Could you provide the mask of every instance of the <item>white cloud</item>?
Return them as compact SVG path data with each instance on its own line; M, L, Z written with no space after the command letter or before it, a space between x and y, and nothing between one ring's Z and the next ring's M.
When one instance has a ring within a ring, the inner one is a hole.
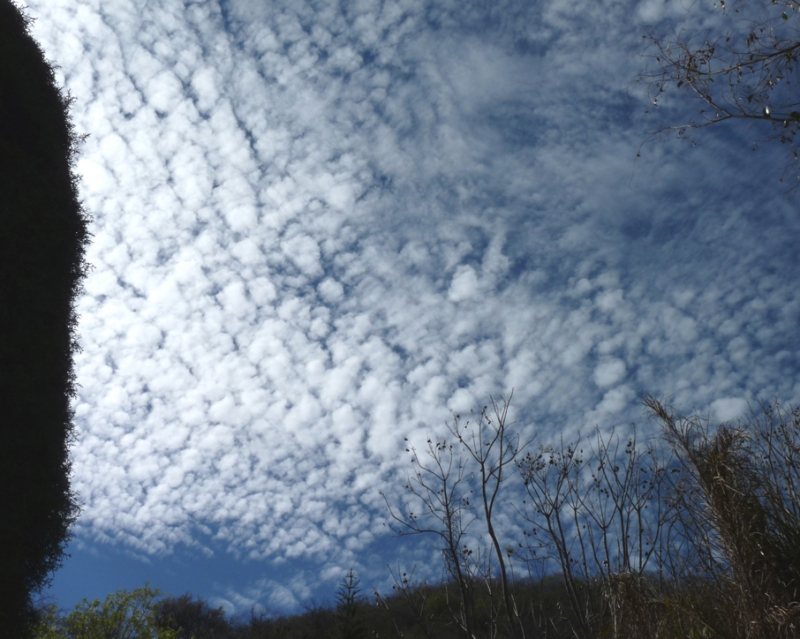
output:
M610 390L604 394L602 401L598 405L596 410L597 418L606 421L609 415L615 415L621 413L630 406L631 402L634 398L635 394L629 386L621 386ZM591 417L588 421L591 423Z
M627 369L625 363L619 359L614 358L601 362L594 370L594 380L597 385L602 388L607 388L613 386L621 381L625 377Z
M473 298L477 294L479 286L478 278L474 269L470 266L463 265L458 267L453 277L448 295L449 299L454 302L459 302Z
M748 410L748 403L746 399L739 397L723 397L712 402L710 406L714 421L720 423L733 421L744 416Z
M344 296L344 290L341 284L332 278L327 278L318 285L318 289L320 294L324 300L330 303L335 303L341 301Z
M219 92L217 86L217 72L212 68L204 67L195 70L192 76L191 85L198 97L198 108L202 111L210 111L219 98Z
M320 265L320 259L321 255L318 243L310 236L303 234L296 234L281 243L281 249L289 259L299 268L301 272L310 277L316 276L322 274L322 269Z

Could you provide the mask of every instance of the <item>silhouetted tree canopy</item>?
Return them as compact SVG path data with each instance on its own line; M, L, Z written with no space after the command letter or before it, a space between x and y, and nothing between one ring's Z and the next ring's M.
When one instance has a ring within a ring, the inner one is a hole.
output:
M72 171L79 142L69 118L70 97L57 88L53 69L28 31L30 20L9 0L0 0L0 336L0 500L0 625L4 636L25 637L33 614L31 595L47 584L49 576L60 564L69 529L79 510L70 487L68 448L73 431L70 401L75 393L73 354L77 350L75 300L87 268L83 255L89 239L87 216L78 199L77 176Z
M188 593L178 597L170 596L160 601L155 607L155 618L157 627L173 630L176 634L177 639L219 639L229 636L230 626L222 608L213 608L202 598L194 598Z

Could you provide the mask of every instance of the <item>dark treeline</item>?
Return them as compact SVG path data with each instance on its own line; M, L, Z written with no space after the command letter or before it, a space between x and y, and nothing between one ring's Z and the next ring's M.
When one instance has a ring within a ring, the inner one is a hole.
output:
M278 615L252 611L246 614L226 615L222 608L214 608L205 600L188 594L158 598L159 592L146 586L131 592L121 591L109 596L105 602L84 603L71 612L59 615L53 610L45 610L45 619L37 636L43 639L110 639L118 636L160 639L365 639L375 637L404 637L410 639L461 639L466 635L451 618L451 607L458 597L454 583L420 584L384 597L364 596L348 587L359 582L345 578L341 584L334 603L312 603L304 606L304 612L293 615ZM576 620L566 607L566 594L561 576L553 576L540 582L520 581L516 586L518 597L536 602L536 611L525 619L524 626L528 637L573 638ZM476 637L491 637L491 601L479 595ZM424 605L424 619L420 619L420 609L409 602L409 598ZM112 623L97 622L112 619Z
M72 356L77 347L75 301L85 271L84 250L88 240L87 217L78 199L77 178L72 170L79 138L75 135L68 113L71 100L57 88L53 70L28 31L29 21L10 0L0 0L0 336L0 495L2 514L0 518L0 626L3 636L25 639L34 616L30 595L42 587L60 562L70 526L78 511L69 483L68 446L73 428L70 401L75 391Z
M633 430L628 438L596 432L593 440L537 447L527 452L507 427L508 401L485 410L472 422L448 424L455 443L430 441L422 456L409 447L415 471L405 489L419 500L418 514L389 506L399 531L434 538L441 553L443 579L437 583L420 582L410 573L389 569L395 583L390 593L362 593L358 578L352 571L342 580L331 605L307 604L304 613L291 616L256 613L232 618L191 595L163 597L146 587L130 593L120 591L103 602L84 602L68 614L45 608L38 639L111 639L118 636L166 639L366 638L377 637L494 639L511 637L561 639L714 637L729 639L774 639L800 636L800 409L768 404L736 422L713 426L706 418L677 416L663 403L649 396L644 403L660 427L660 436L641 444ZM498 546L492 527L494 502L512 500L525 524L521 539ZM464 535L467 521L485 529L484 542ZM120 623L134 629L120 635Z

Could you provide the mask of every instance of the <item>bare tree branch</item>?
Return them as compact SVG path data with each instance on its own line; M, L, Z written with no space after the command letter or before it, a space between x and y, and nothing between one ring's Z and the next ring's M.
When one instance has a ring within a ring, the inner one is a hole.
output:
M800 186L799 156L796 135L800 129L800 80L797 66L800 55L800 5L794 0L741 0L728 6L723 2L714 5L728 23L724 32L692 32L684 30L673 36L661 36L652 31L643 37L648 44L646 57L654 64L654 69L638 75L637 82L648 86L651 102L650 114L660 113L664 95L669 91L683 91L699 100L702 106L695 117L681 123L660 124L648 139L675 132L679 137L686 137L687 132L734 120L748 120L763 130L758 140L762 142L780 142L786 149L786 163L781 182L789 175L793 176L791 190Z

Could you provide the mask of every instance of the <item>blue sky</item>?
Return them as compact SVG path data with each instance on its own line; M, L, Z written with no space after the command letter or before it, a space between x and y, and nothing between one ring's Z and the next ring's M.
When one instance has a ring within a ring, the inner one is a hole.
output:
M648 430L639 399L643 392L670 398L678 410L733 420L759 397L800 402L798 209L779 183L783 149L768 145L752 151L759 129L727 126L703 131L697 147L674 140L640 145L652 128L645 88L633 82L646 67L641 36L650 27L665 33L722 19L709 2L637 1L478 1L26 0L35 36L76 100L73 116L78 131L90 134L77 164L85 206L94 217L88 260L94 265L81 300L73 480L83 507L68 558L47 594L63 606L147 582L176 594L189 591L229 610L296 610L311 599L330 598L346 570L357 569L366 588L389 588L388 564L418 562L431 578L440 576L432 542L388 535L382 490L398 501L409 464L404 437L417 445L442 434L452 411L467 411L514 389L514 428L543 442L635 421ZM660 108L679 120L687 103L666 98Z

